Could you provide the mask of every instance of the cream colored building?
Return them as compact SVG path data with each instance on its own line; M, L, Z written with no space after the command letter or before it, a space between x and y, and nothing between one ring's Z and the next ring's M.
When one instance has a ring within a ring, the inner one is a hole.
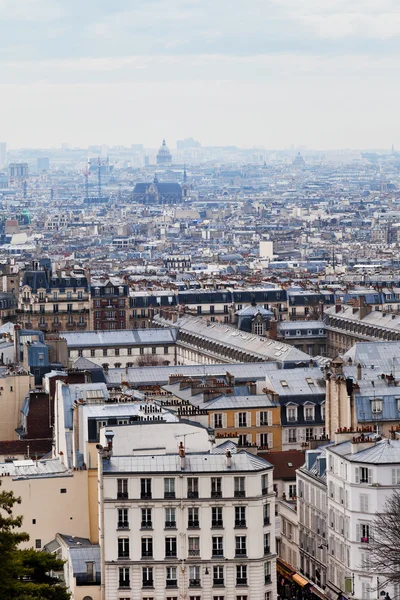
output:
M34 376L19 367L5 367L0 369L0 440L5 441L18 440L19 437L16 431L20 422L20 412L24 401L30 390L35 388Z

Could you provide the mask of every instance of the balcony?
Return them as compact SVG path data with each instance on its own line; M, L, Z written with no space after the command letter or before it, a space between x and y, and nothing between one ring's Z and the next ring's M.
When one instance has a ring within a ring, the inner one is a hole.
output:
M118 553L118 559L129 559L129 551L124 551L124 550Z
M78 322L77 324L78 328L85 328L87 327L87 323L85 322Z
M153 551L151 550L142 550L141 558L153 558Z
M246 496L246 492L243 490L235 490L234 493L234 497L237 498L245 498Z
M264 517L264 526L269 525L270 525L270 518L268 517Z
M236 548L235 551L235 557L246 557L247 555L247 550L244 548Z
M369 543L369 538L367 537L361 537L360 542L363 543Z
M142 588L154 588L154 581L151 579L147 579L149 580L143 580L142 584Z
M187 496L189 498L198 498L199 496L199 495L198 491L188 491Z
M130 589L130 580L120 580L119 583L119 589Z
M188 522L188 528L193 529L199 529L200 525L199 524L199 520L192 520Z
M221 520L214 520L216 521L212 521L211 527L215 529L216 528L223 528L223 521Z
M237 586L247 586L247 578L237 578L236 583Z
M201 587L201 580L199 579L189 579L189 587L193 588L197 588Z
M128 499L128 493L126 492L118 492L117 495L117 499Z
M270 547L268 546L264 546L264 555L266 555L270 554Z
M165 528L168 529L176 529L176 521L166 521L165 524Z
M219 549L212 549L212 557L223 557L223 549L221 548L217 548Z
M142 521L141 524L141 529L152 529L152 521Z
M266 487L262 488L262 495L268 495L268 489L269 488Z
M213 582L213 587L224 587L224 579L214 579Z
M222 491L212 491L211 494L211 498L222 498Z
M167 499L175 499L176 497L175 492L165 492L164 494L164 498Z
M166 550L165 557L168 558L177 558L177 553L176 549L171 549L173 550Z
M120 530L125 530L129 529L129 523L127 522L118 522L117 527Z
M189 549L188 552L188 556L191 557L199 557L200 555L200 549Z
M167 580L166 581L166 588L177 588L177 579L169 579Z
M265 578L265 584L270 584L271 582L271 575L266 575Z
M246 520L235 520L235 528L245 528L247 527L246 522Z
M152 499L152 495L151 492L142 492L140 497L142 498L140 499Z

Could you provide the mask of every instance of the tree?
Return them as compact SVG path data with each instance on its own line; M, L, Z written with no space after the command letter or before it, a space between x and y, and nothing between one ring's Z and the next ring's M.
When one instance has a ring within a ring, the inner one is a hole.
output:
M23 542L29 541L29 534L17 530L22 526L22 516L13 516L14 504L21 504L21 499L16 497L13 492L2 490L0 494L0 600L9 600L13 599L24 600L67 600L71 597L65 586L56 578L52 576L51 572L62 570L63 562L50 553L38 552L32 549L20 549L19 545Z
M384 505L382 512L376 514L373 522L372 533L368 550L369 554L368 569L381 576L380 581L380 588L387 584L400 584L400 492L396 491L387 500Z

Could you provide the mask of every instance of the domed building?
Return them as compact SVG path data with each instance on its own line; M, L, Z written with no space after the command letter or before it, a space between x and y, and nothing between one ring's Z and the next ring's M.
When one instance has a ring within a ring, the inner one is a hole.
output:
M157 164L168 164L172 162L172 156L169 149L166 144L165 139L164 139L160 148L157 155L156 160Z

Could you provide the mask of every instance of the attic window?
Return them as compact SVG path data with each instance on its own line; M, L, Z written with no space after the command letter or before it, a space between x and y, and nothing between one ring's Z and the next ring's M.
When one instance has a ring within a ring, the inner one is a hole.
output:
M372 413L382 413L383 403L381 399L374 399L372 402Z
M288 385L287 381L283 380L281 381L280 382L282 387L288 387Z
M314 382L312 378L308 377L307 376L306 381L309 385L314 385Z
M288 463L288 467L293 467L293 463L289 462Z

